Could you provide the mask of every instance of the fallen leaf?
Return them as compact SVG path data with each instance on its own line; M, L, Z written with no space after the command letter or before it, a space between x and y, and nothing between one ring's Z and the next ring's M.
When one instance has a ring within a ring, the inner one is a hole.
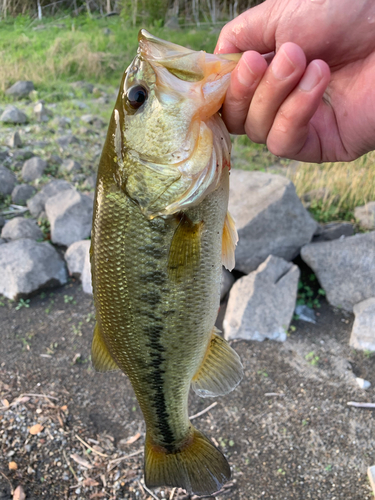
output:
M13 496L13 500L25 500L26 498L25 492L24 491L21 485L19 485L14 491Z
M84 486L89 487L99 486L101 484L95 480L91 478L86 478L85 480L84 478L83 484Z
M10 405L9 401L6 399L2 399L1 402L2 403L4 407L8 408Z
M24 396L22 397L17 398L9 405L12 406L12 407L17 405L20 404L28 402L30 399L30 397L26 396Z
M89 462L83 458L76 454L72 454L70 455L73 460L79 464L89 469L92 469L94 466Z
M9 469L10 470L17 470L18 468L17 463L13 461L11 461L11 463L10 461L8 465Z
M63 405L62 407L61 405L61 410L66 411L68 409L67 405Z
M93 494L89 496L90 500L96 498L101 498L106 496L106 493L104 492L100 492L96 493L93 493Z
M139 433L137 433L133 436L129 438L126 442L126 444L132 444L138 440L141 436L141 433L137 432Z
M29 429L30 434L35 435L39 434L44 428L41 424L36 424Z

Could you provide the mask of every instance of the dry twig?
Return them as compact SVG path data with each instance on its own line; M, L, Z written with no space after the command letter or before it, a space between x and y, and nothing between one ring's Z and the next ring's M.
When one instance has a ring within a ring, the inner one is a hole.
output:
M353 402L351 401L346 403L348 404L346 405L351 406L361 408L375 409L375 403L369 403L363 402L365 403L357 402Z
M201 416L213 408L219 403L217 402L215 402L213 403L205 409L200 412L193 415L188 418L191 420Z
M75 437L85 446L93 452L93 453L105 458L107 458L110 456L98 451L93 448L81 438L76 434L75 433Z
M139 449L139 450L125 456L112 460L111 459L108 463L107 470L110 471L122 461L135 456L143 452L143 449Z

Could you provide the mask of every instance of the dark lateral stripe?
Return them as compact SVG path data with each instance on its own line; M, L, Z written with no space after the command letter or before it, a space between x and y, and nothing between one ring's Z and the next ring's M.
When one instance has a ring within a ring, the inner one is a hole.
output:
M149 338L149 342L145 345L151 349L150 354L151 360L150 364L152 368L150 375L151 386L154 391L154 396L150 402L155 409L157 420L156 426L163 437L163 445L169 453L174 450L174 443L175 439L171 428L169 424L169 415L167 410L164 392L164 381L163 376L165 371L162 367L165 360L163 354L165 350L159 339L164 328L162 324L153 324L145 327L144 330L145 335Z

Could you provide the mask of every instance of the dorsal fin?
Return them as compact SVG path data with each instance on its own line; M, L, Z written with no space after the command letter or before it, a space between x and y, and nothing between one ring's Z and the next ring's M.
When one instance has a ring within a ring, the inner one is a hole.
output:
M238 241L238 236L234 221L228 210L225 219L223 231L222 246L222 264L230 271L234 268L235 264L235 248Z

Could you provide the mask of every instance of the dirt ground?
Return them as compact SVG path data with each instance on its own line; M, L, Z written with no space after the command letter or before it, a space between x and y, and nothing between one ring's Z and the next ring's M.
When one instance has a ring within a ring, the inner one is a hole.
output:
M127 378L121 373L98 374L93 371L89 358L94 318L92 298L84 294L79 284L72 281L67 285L38 295L20 306L2 298L0 310L1 337L0 352L0 500L8 500L18 484L23 488L27 499L92 499L96 498L129 499L164 498L178 500L190 498L182 490L160 489L150 493L144 487L142 474L144 427L142 416ZM348 345L353 316L331 308L323 301L316 325L295 321L295 329L285 343L267 342L237 342L232 344L241 357L245 368L245 378L237 389L229 395L215 400L200 399L192 394L189 409L192 416L217 401L216 405L194 420L195 425L209 436L225 453L232 467L232 481L215 497L219 499L260 499L369 500L374 498L366 474L367 467L375 464L375 411L347 406L348 401L375 402L375 357L353 351ZM361 390L356 384L355 375L373 383L368 391Z

